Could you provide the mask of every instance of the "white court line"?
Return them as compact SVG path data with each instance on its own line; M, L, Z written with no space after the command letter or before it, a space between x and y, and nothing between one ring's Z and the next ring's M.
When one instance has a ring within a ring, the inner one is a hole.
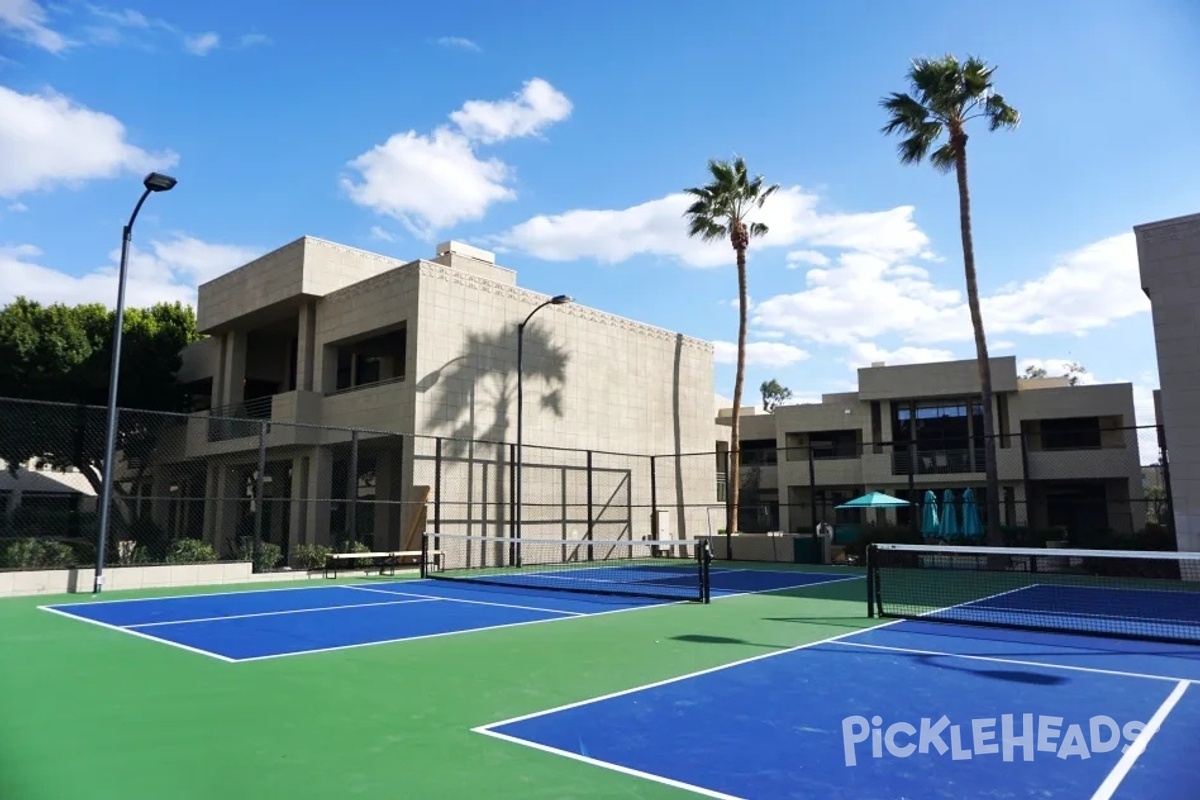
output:
M281 587L263 589L259 588L222 591L205 591L174 595L162 595L128 598L117 598L105 600L89 600L53 604L59 608L68 608L76 606L90 606L123 603L137 603L151 601L165 602L172 601L193 600L199 598L233 596L237 595L258 594L308 590L318 590L322 591L351 588L349 584L330 583L324 584ZM428 582L432 579L419 579L393 580L386 583L409 583ZM215 584L205 587L158 587L163 589L176 588L216 588L220 584ZM295 580L305 580L316 581L316 578L299 578ZM136 591L134 590L116 590L120 591Z
M655 602L574 616L560 616L536 620L460 629L416 636L411 636L299 651L235 659L237 663L260 661L367 647L489 631L493 630L559 622L571 619L601 617L621 613L682 605L693 605L696 601L681 600L673 601ZM713 601L758 594L767 594L794 587L766 589L712 597ZM871 630L905 621L897 619L873 626ZM836 579L840 581L860 579L860 575ZM398 594L378 589L370 590L388 594ZM843 635L863 632L859 629ZM434 585L446 585L442 582L433 581ZM367 590L369 587L347 587ZM450 598L436 597L441 600L451 601ZM801 647L810 646L816 642Z
M1142 754L1155 734L1161 727L1167 717L1177 704L1190 684L1190 681L1180 681L1147 723L1136 739L1123 754L1121 758L1092 797L1092 800L1110 800L1137 760Z
M898 624L905 621L897 619L866 629L856 629L822 639L771 652L755 655L724 664L661 680L591 698L562 705L472 728L473 732L486 733L491 729L631 694L719 672L762 660L778 657L824 644L837 642L844 638Z
M157 643L169 645L189 652L206 656L228 663L236 663L236 660L219 654L154 636L137 631L69 613L50 606L38 606L39 609L73 620L84 622L137 637Z
M365 642L299 651L273 654L236 659L237 663L271 660L288 657L301 656L389 644L439 638L458 635L541 624L546 624L578 619L578 616L558 616L511 623L506 623L470 628L463 628L423 635L407 636L384 640L374 640ZM598 617L638 610L656 606L631 606L612 610L580 615L586 618ZM434 598L442 601L447 598ZM672 603L664 605L676 605Z
M430 602L438 598L412 598L387 602L366 603L271 611L198 618L141 623L124 626L126 630L175 625L235 620L251 618L353 609Z
M497 602L462 599L451 597L428 595L409 592L395 592L379 589L355 586L348 587L360 591L399 596L466 604L515 609L572 616L590 616L585 612L578 612L549 608Z
M534 742L521 739L490 730L475 729L480 733L494 738L521 745L635 777L644 779L719 800L746 800L741 797L720 792L655 774L642 771Z
M1038 667L1062 670L1173 682L1181 681L1189 683L1200 681L1200 679L1185 679L1173 676L1070 665L1010 658L999 656L985 656L884 645L870 643L838 641L832 643L840 646L870 649L909 654L982 661L1014 665Z

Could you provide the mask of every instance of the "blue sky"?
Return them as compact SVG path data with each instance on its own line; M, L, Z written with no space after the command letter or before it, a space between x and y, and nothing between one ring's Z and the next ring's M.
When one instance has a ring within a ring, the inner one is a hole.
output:
M901 89L910 57L975 53L998 65L997 87L1024 115L1015 133L974 132L969 152L978 263L992 352L1050 365L1078 360L1095 380L1135 382L1142 422L1151 423L1150 391L1157 383L1149 307L1139 288L1131 228L1134 224L1200 211L1200 7L1187 0L907 4L762 2L731 13L728 3L609 0L603 4L453 2L438 4L349 3L339 7L276 0L102 5L48 0L0 0L0 303L22 293L46 301L111 301L119 232L148 169L163 168L181 180L175 192L153 199L138 221L131 302L193 298L196 284L303 234L313 235L403 258L432 257L435 243L452 237L490 248L531 290L573 294L583 304L718 342L717 392L731 395L736 286L730 249L686 240L679 190L705 181L705 159L740 154L782 192L762 215L773 231L751 251L752 330L746 402L758 402L757 384L774 376L801 398L852 388L858 365L974 356L965 309L954 178L898 163L877 101Z

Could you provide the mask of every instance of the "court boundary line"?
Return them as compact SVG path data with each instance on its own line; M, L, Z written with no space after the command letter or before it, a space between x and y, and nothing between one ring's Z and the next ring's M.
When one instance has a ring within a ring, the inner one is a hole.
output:
M687 789L709 797L736 800L742 798L697 786L684 784L671 778L586 756L496 730L506 726L689 680L745 665L826 645L858 647L1015 664L1030 666L1172 682L1177 686L1147 723L1143 731L1114 767L1092 800L1110 800L1113 793L1189 685L1200 681L1167 676L1009 659L903 648L852 642L843 640L915 620L909 619L895 619L877 625L836 635L782 650L757 655L678 676L473 727L471 732L661 784ZM1109 791L1106 795L1099 792L1107 787Z
M1137 738L1122 755L1118 762L1106 776L1101 785L1092 796L1092 800L1110 800L1138 759L1145 751L1150 741L1161 727L1180 700L1192 682L1188 681L1180 681L1147 722Z
M140 631L121 627L100 621L65 612L51 606L38 606L40 610L46 611L74 621L83 622L114 631L131 635L138 638L160 644L165 644L195 654L206 656L227 663L237 663L237 660L217 653L194 647L167 639L160 638Z
M861 642L836 641L829 643L835 645L910 654L991 662L1023 666L1039 667L1096 674L1161 681L1193 683L1200 683L1200 678L1188 679L1173 676L1150 673L1133 672L1096 667L1089 667L1033 661L997 656L987 656L957 653Z
M540 743L522 739L495 731L472 729L474 731L496 739L524 746L577 761L634 777L688 791L717 800L747 800L741 796L728 794L667 777L564 750Z
M556 616L519 622L460 629L435 633L257 656L234 658L151 635L132 629L100 622L62 609L126 602L159 601L194 598L288 591L303 589L358 589L399 596L407 596L402 593L351 584L336 584L325 586L304 586L241 590L96 601L37 606L38 610L46 611L68 619L90 623L118 632L130 634L149 641L165 644L232 664L237 664L332 652L472 633L573 619L607 616L613 614L672 606L693 604L691 600L664 600L591 613L568 612L577 616L568 616L561 612ZM834 576L821 581L757 590L750 590L712 596L713 601L756 595L767 594L852 580L865 580L865 575ZM434 579L388 581L386 585L446 585L447 582ZM742 571L825 576L831 573L781 570L760 570L749 568ZM895 619L873 627L891 625L905 620ZM449 601L455 599L429 596L437 600Z
M1037 582L998 594L936 610L932 615L960 608L965 609L974 607L998 613L1012 613L1025 614L1035 618L1048 616L1083 617L1093 619L1126 620L1135 619L1140 622L1148 622L1175 625L1183 627L1200 627L1200 619L1177 619L1157 617L1123 617L1111 614L1099 614L1081 611L1041 610L1036 609L979 606L998 597L1045 588L1089 589L1095 591L1155 591L1172 594L1180 594L1161 589L1132 589L1125 587L1116 587L1109 589L1094 586L1046 583ZM1053 633L1066 633L1078 635L1079 631L1071 629L1056 629L1046 629ZM1095 632L1090 629L1082 629L1084 633Z
M208 592L197 592L185 594L91 600L45 604L36 607L41 610L48 610L52 608L66 608L74 606L90 606L120 603L129 603L151 601L166 601L199 597L222 596L307 590L326 590L342 588L359 588L359 584L337 583L311 585L318 580L309 577L309 585L265 588L248 588ZM834 573L803 570L758 569L746 567L722 571L759 572L792 575L828 575ZM414 584L445 583L437 578L416 578L388 580L386 584ZM202 586L192 587L154 587L158 589L199 588L218 587L222 584L207 584ZM840 577L833 580L865 579L865 574ZM761 590L754 593L761 593L801 587L797 585L781 589ZM404 572L419 576L419 568L407 568ZM67 597L79 593L67 593ZM733 562L737 563L758 563L756 562ZM117 590L121 591L138 591L136 590Z
M272 611L199 618L139 623L123 626L116 626L125 629L141 629L151 627L160 627L195 623L218 622L241 619L288 615L305 613L334 611L429 602L440 598L410 598L396 601L352 604Z
M437 600L465 604L506 608L572 616L588 616L587 612L578 612L516 604L435 596L408 592L395 592L369 587L356 587L351 588L361 591L396 596L418 598L428 600Z

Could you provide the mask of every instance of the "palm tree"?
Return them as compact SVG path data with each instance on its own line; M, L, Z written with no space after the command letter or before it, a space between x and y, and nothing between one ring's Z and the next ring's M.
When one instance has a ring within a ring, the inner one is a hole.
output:
M705 186L684 190L695 200L685 212L689 225L689 236L708 242L728 238L736 254L739 308L739 324L730 444L730 459L726 484L729 495L727 506L726 532L731 535L737 528L740 481L739 447L741 398L743 390L748 312L746 253L751 239L765 235L768 231L766 224L748 220L748 215L763 206L764 202L778 189L778 185L764 186L763 176L749 176L745 160L736 156L733 161L709 160L708 165L711 181Z
M968 301L975 341L983 405L987 499L987 542L993 545L1001 544L999 483L997 475L995 425L992 404L993 389L985 330L981 312L972 235L966 152L968 122L979 117L987 122L990 131L1016 128L1021 115L993 90L992 78L996 68L974 56L961 62L951 54L939 58L914 60L907 75L913 94L893 93L880 101L891 117L881 131L886 134L899 134L904 137L898 147L900 161L905 164L917 164L927 159L938 172L955 171L959 196L960 226Z

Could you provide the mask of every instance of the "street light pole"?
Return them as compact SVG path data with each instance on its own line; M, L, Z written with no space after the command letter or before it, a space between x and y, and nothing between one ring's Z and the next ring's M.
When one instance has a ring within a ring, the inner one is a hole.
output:
M518 326L517 347L517 385L516 460L514 480L515 486L515 507L513 511L513 529L511 539L521 539L522 505L523 429L523 339L525 330L533 316L544 307L551 305L564 305L573 302L573 298L567 295L557 295L534 308ZM515 541L510 544L510 563L519 567L521 560Z
M115 449L117 434L117 407L124 311L129 251L133 225L147 197L152 193L169 191L177 184L176 178L158 173L151 173L143 180L144 190L133 211L128 223L124 226L118 278L118 290L114 326L106 418L106 435L100 498L99 531L93 593L100 593L103 584L105 560L115 466Z

